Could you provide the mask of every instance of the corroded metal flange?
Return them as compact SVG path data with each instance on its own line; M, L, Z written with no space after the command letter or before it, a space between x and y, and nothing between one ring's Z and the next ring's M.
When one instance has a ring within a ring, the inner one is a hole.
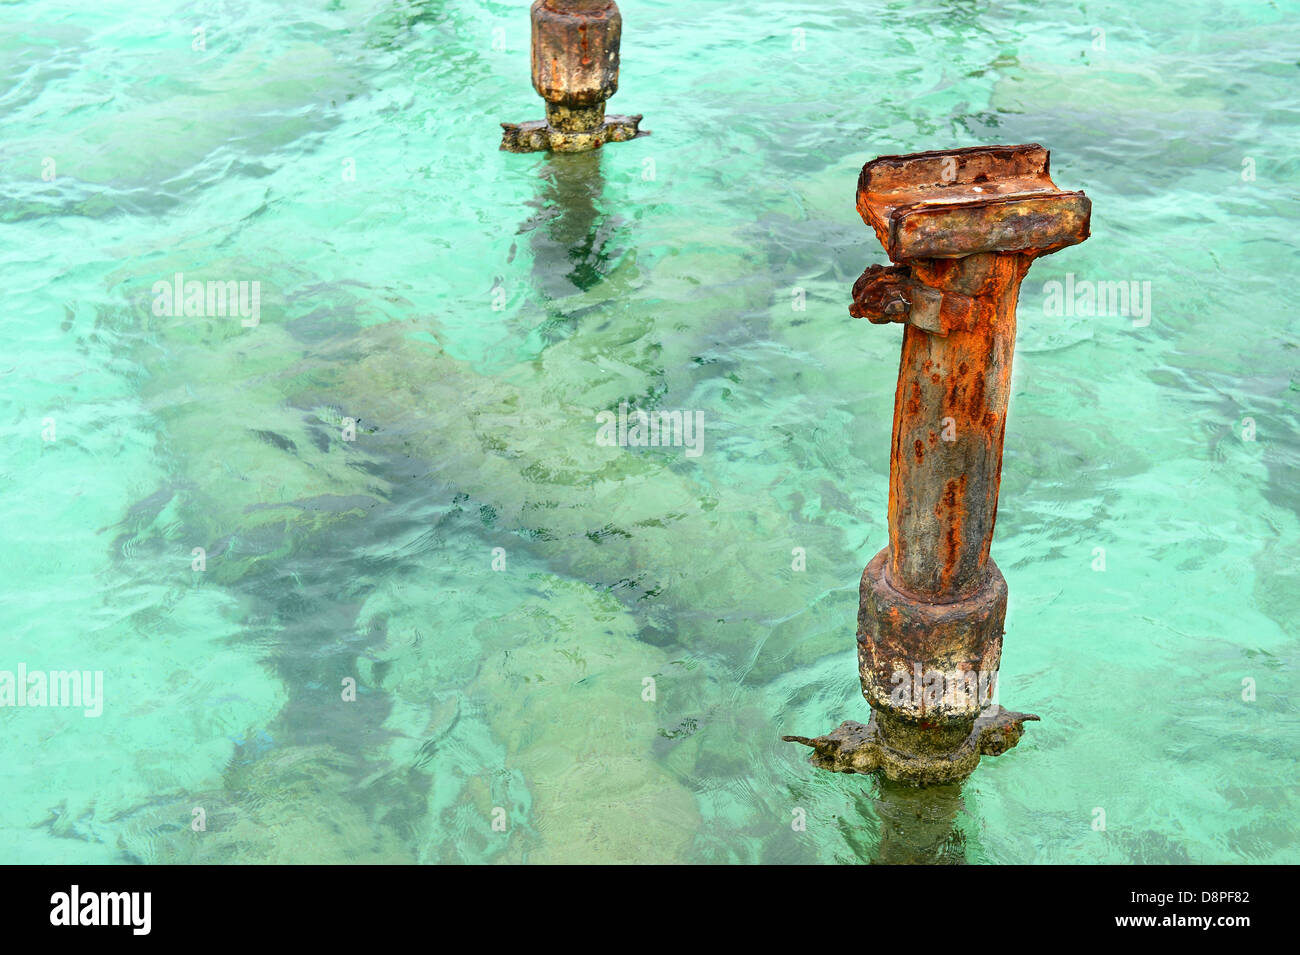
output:
M560 128L545 120L533 121L520 124L502 123L503 133L501 150L521 153L541 151L566 152L580 152L595 149L609 142L624 142L650 133L639 129L640 115L628 116L609 114L595 128L567 130Z
M829 734L814 738L786 735L783 741L800 743L815 750L809 760L815 767L835 772L864 773L882 772L890 780L925 785L965 780L975 769L982 755L996 756L1015 746L1023 734L1023 723L1040 719L1037 715L1008 711L996 704L985 709L952 746L953 729L896 723L874 711L867 725L848 720Z

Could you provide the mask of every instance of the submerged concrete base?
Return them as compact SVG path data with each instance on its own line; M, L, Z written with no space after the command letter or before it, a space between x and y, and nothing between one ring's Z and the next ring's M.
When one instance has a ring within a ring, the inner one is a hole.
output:
M570 130L558 128L545 120L531 121L520 124L502 123L503 132L501 150L519 153L541 151L578 152L596 149L609 142L622 142L649 135L649 131L639 130L641 115L632 116L608 114L600 124L588 129Z
M815 750L809 761L819 768L835 772L864 773L880 772L890 780L920 785L960 781L972 774L982 755L997 756L1015 746L1023 734L1023 723L1040 719L1036 715L1009 711L996 704L984 709L972 724L934 725L918 724L873 712L869 724L847 721L829 734L815 738L786 735L783 740L802 744Z

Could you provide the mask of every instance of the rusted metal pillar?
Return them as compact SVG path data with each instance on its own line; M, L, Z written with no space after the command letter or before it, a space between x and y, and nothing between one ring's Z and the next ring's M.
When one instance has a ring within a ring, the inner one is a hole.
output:
M531 55L533 86L546 102L546 120L517 124L503 123L502 150L517 152L546 151L579 152L598 148L607 142L625 141L649 133L638 128L642 116L605 115L605 102L617 91L622 17L614 0L536 0L531 9L532 30Z
M905 327L895 404L890 474L889 545L868 564L861 579L858 624L859 669L863 693L874 711L869 725L847 722L826 737L785 737L814 747L813 763L832 770L868 772L881 768L890 779L937 783L966 777L982 755L996 755L1015 745L1032 715L1006 711L994 702L1007 598L1007 584L989 554L996 516L1019 287L1033 259L1087 239L1091 205L1084 193L1059 191L1049 177L1049 151L1038 145L981 147L878 158L864 166L858 184L857 209L882 243L894 265L869 267L854 285L850 314L878 324L901 322Z

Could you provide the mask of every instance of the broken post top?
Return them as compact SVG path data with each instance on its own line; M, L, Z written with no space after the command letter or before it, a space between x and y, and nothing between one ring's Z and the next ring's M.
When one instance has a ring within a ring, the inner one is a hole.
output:
M606 115L606 103L618 90L622 17L614 0L534 0L530 13L532 28L531 53L533 87L546 102L546 120L519 124L503 123L501 150L524 153L535 151L578 152L601 148L606 143L627 141L649 133L639 128L641 116Z
M893 262L933 258L959 258L984 252L1030 252L1040 256L1083 241L1089 237L1090 201L1082 192L1060 191L1049 177L1049 151L1038 144L1007 146L986 146L880 157L864 165L858 182L857 209L866 223L872 227Z
M583 3L578 0L537 0L532 9L532 75L534 88L547 101L573 107L602 104L617 92L622 19L616 4L610 0Z

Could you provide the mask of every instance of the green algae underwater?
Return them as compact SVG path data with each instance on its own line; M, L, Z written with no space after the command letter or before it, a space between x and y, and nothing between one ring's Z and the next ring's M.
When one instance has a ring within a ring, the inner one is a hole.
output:
M886 259L852 206L858 169L876 155L974 144L1040 141L1053 150L1055 181L1093 198L1093 238L1034 265L1023 288L995 556L1011 587L1000 698L1041 717L1018 746L927 807L936 862L1047 863L1296 862L1296 649L1300 631L1300 325L1286 295L1298 261L1300 72L1294 4L1193 4L1177 23L1153 2L1064 11L1032 3L817 4L626 3L619 111L644 113L652 136L579 157L499 154L497 123L542 115L527 78L528 4L386 2L200 7L106 3L75 14L19 2L0 27L7 114L0 155L9 311L1 378L4 669L103 671L104 711L4 706L0 859L95 863L765 863L881 861L912 801L867 778L817 773L782 733L814 735L865 715L853 658L858 575L885 540L888 457L900 332L850 320L847 291L864 266ZM620 407L703 413L704 452L598 444L597 413ZM259 321L155 313L155 282L259 281ZM1120 315L1054 314L1047 283L1077 280L1150 282L1150 325Z

